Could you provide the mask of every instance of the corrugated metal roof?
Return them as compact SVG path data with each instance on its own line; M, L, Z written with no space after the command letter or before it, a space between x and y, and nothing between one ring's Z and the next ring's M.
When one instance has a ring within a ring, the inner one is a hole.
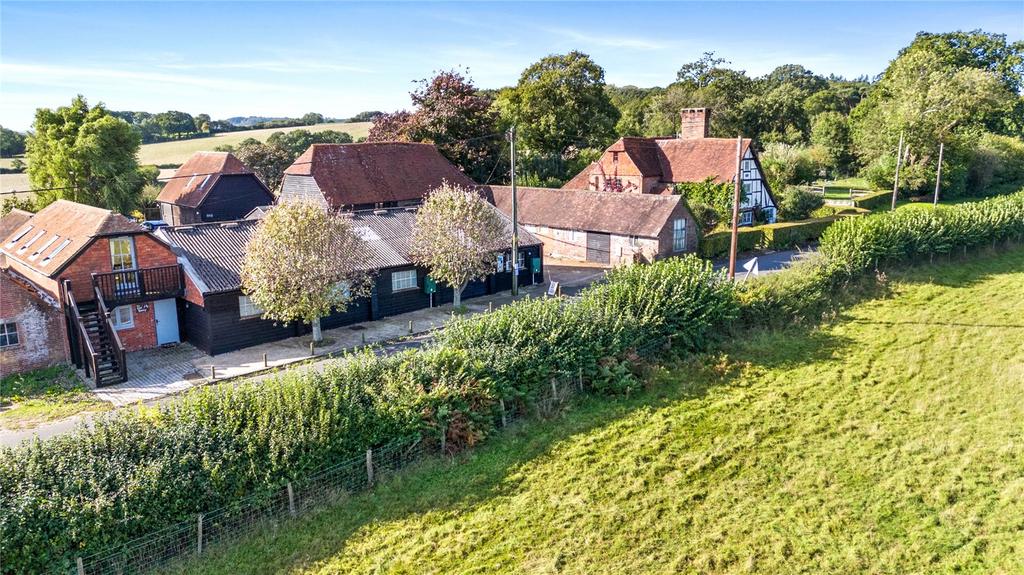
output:
M228 222L161 228L158 232L174 246L179 255L186 258L210 293L232 291L240 287L240 270L246 246L259 220L252 219ZM366 243L370 251L367 269L373 270L412 265L409 255L409 242L415 221L416 208L394 208L385 210L355 212L348 215L355 231ZM520 246L541 245L538 239L520 226ZM509 237L511 233L511 220L499 211Z

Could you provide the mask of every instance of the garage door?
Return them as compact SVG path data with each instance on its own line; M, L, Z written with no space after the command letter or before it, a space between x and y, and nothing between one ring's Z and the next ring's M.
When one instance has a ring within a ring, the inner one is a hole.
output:
M586 260L590 262L607 264L610 263L610 234L604 233L586 232L587 242Z

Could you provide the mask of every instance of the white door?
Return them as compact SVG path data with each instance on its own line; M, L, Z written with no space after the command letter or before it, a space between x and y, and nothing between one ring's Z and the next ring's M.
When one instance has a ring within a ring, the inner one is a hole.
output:
M172 298L155 301L154 304L156 327L157 345L161 345L180 342L179 333L176 304L176 300Z

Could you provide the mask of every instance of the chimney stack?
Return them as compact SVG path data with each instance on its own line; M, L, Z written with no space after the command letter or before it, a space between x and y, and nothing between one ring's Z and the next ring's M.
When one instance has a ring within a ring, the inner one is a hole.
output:
M707 138L709 134L711 109L709 108L688 108L681 110L681 126L679 136L682 139L698 139Z

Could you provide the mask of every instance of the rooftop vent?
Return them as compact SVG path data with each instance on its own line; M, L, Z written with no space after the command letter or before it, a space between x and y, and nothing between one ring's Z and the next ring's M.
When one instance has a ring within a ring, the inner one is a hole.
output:
M221 224L222 229L223 228L234 228L239 226L238 222L234 221L230 221L232 222L225 222Z
M374 211L373 209L373 214L378 215L387 215L390 211L386 209L375 209Z

